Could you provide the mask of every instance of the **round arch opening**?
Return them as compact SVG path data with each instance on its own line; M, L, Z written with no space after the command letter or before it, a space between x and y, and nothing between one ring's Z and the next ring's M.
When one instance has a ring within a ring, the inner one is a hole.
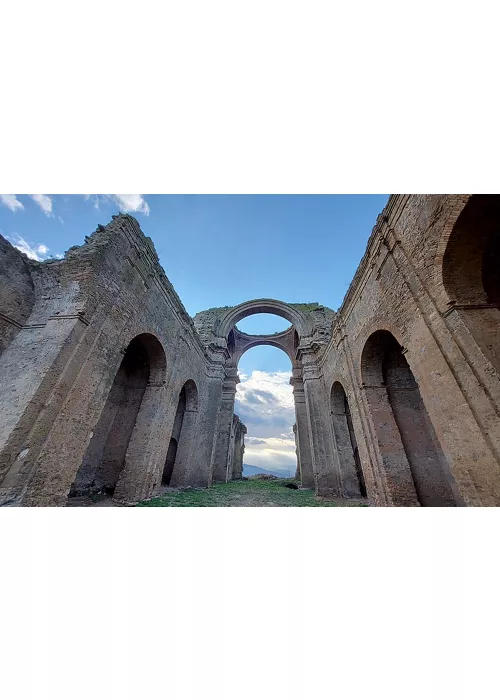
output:
M387 482L394 497L404 505L439 506L457 506L454 483L442 448L420 392L418 384L406 358L406 353L393 335L388 330L379 330L369 337L363 349L361 367L363 383L377 438L385 457L384 464Z
M297 458L294 432L295 414L293 391L290 382L292 367L290 359L283 350L267 345L251 348L244 352L239 361L238 368L240 382L237 387L234 412L246 427L247 431L245 438L245 455L243 476L251 476L257 473L270 473L282 478L293 478L297 471Z
M91 496L95 494L102 494L112 497L123 473L132 437L137 426L146 432L150 430L148 415L140 409L148 401L145 399L153 386L164 383L166 368L166 356L162 345L156 337L147 333L137 335L132 339L125 350L107 397L80 466L70 490L69 496Z
M243 319L256 314L267 314L281 317L287 320L289 324L295 326L300 336L306 335L310 330L310 323L298 309L284 302L271 299L262 299L245 302L228 310L224 316L217 322L215 330L220 335L226 338L231 330Z
M270 335L279 334L288 331L291 327L290 322L282 316L276 314L264 313L260 312L246 316L238 321L235 327L239 332L249 335Z

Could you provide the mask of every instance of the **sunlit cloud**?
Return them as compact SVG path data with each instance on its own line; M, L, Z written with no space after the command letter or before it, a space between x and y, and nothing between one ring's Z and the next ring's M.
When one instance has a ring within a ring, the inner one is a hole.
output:
M290 372L266 372L255 369L250 376L240 373L240 383L237 388L235 411L247 427L248 435L245 439L245 462L267 469L295 469L296 462L295 443L292 427L295 421L295 414L292 388L289 383Z
M49 255L49 248L44 244L29 243L22 237L17 234L12 234L12 236L5 236L11 242L14 247L31 259L40 262L52 256ZM64 257L61 253L54 257Z
M101 205L106 202L112 202L121 211L128 213L141 213L148 216L150 212L150 208L142 194L105 194L101 195L93 194L87 194L83 196L87 201L91 201L94 207L99 210Z
M7 207L12 211L15 212L18 210L24 210L24 205L17 198L15 194L0 194L0 203Z
M30 196L38 205L46 215L50 217L54 215L52 211L52 202L51 198L47 195L43 194L31 194Z

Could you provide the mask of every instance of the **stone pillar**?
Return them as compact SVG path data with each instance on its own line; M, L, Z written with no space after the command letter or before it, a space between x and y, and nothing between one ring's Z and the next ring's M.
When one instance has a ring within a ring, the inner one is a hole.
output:
M217 423L216 440L214 448L211 473L211 481L215 483L226 482L228 477L227 472L227 466L233 420L236 386L239 381L236 368L227 368L226 372L226 376L223 384L222 397Z
M314 353L303 353L302 357L304 365L303 375L312 457L312 462L316 488L316 494L320 496L339 496L342 492L338 456L335 450L331 420L330 400L325 388L322 376L316 364Z
M238 418L237 416L233 414L233 418L231 426L230 437L229 441L227 457L226 462L226 472L225 481L227 482L232 479L233 467L235 453L236 443L236 434Z
M313 467L310 436L304 386L299 370L294 369L292 378L289 380L293 387L297 430L297 443L299 451L298 460L298 464L300 467L300 477L301 483L304 488L315 488L315 481Z
M295 479L300 481L301 477L300 454L299 439L297 427L296 422L293 426L294 437L296 448L295 452L296 452L297 465L295 475Z
M244 443L244 436L247 431L246 426L242 424L237 415L238 421L236 427L235 440L232 475L232 479L241 479L243 470L243 457L245 448Z
M217 432L218 416L222 398L224 370L222 366L219 370L215 370L213 374L207 378L206 390L200 399L197 433L195 437L195 447L192 452L190 462L189 485L204 487L209 486L211 479L211 463L218 436Z
M380 475L381 466L378 460L379 456L373 433L373 428L369 416L370 411L367 402L365 393L360 389L351 346L342 317L339 315L337 319L338 325L337 347L339 352L343 353L348 370L352 391L351 417L356 437L362 471L368 498L377 505L385 506L391 504L385 489L385 482ZM355 406L357 410L352 410Z

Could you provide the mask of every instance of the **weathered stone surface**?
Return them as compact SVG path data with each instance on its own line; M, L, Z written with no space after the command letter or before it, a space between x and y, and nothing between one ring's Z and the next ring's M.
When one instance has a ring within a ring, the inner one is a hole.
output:
M132 503L155 494L163 486L201 486L242 477L245 427L234 413L238 361L247 349L265 343L283 349L291 360L296 419L297 476L320 496L367 497L373 504L385 506L500 505L500 195L393 195L377 220L361 262L340 309L336 312L317 304L289 304L273 299L256 299L237 306L210 309L190 318L164 273L153 246L132 216L120 215L88 237L84 246L71 248L63 261L31 262L0 236L0 503L4 505L65 505L69 494L82 499L94 491L107 492L119 503ZM238 331L238 320L263 311L289 319L290 329L270 336L252 336Z

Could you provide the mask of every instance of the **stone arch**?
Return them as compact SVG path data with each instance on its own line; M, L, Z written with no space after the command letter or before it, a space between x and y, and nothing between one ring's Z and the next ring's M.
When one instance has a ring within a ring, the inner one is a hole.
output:
M229 333L228 349L230 356L230 360L229 365L236 367L243 354L252 348L265 345L275 347L283 351L289 358L293 367L295 362L294 337L297 334L293 326L281 333L270 335L252 335L244 333L235 328Z
M444 454L426 409L413 373L405 357L405 351L391 333L385 330L379 330L371 334L362 350L361 371L363 384L384 468L384 474L394 505L451 506L456 505L455 486Z
M361 465L348 399L344 388L340 382L336 381L332 386L330 395L332 422L335 442L340 464L340 470L342 489L345 496L362 497L366 498L367 494L365 481Z
M258 299L256 300L248 301L230 309L217 321L214 330L217 335L226 338L231 330L239 321L251 315L262 313L267 313L280 316L288 320L292 325L296 327L300 337L310 334L312 329L309 320L296 308L287 303L271 299Z
M198 390L196 384L193 380L187 380L183 385L179 393L172 431L161 480L162 486L177 486L184 485L188 482L192 449L195 439L195 434L198 415Z
M70 491L70 495L84 495L102 491L112 497L123 473L133 434L150 430L147 411L141 410L148 401L148 395L153 387L163 384L166 371L166 359L163 347L157 337L143 332L132 339L123 354L123 358L117 371L105 403Z
M324 385L314 375L317 369L317 361L321 348L327 344L331 318L335 312L316 303L302 304L289 304L273 299L257 299L245 302L235 307L210 310L200 313L195 319L195 325L206 340L211 350L217 352L224 367L222 399L218 417L217 437L211 460L211 482L223 482L227 477L227 463L236 388L238 382L237 363L245 351L258 345L271 345L284 351L292 362L292 384L295 405L301 481L304 486L316 488L324 496L338 487L338 480L332 471L334 458L327 394ZM260 313L274 314L287 319L291 325L287 330L273 335L253 336L242 333L235 325L243 318ZM303 365L306 356L308 364L308 376L304 378ZM325 421L328 435L320 424Z
M463 322L486 358L500 375L500 195L472 195L458 217L448 239L442 262L442 275L443 285L448 297L449 312L457 315L456 320L450 317L450 322Z

